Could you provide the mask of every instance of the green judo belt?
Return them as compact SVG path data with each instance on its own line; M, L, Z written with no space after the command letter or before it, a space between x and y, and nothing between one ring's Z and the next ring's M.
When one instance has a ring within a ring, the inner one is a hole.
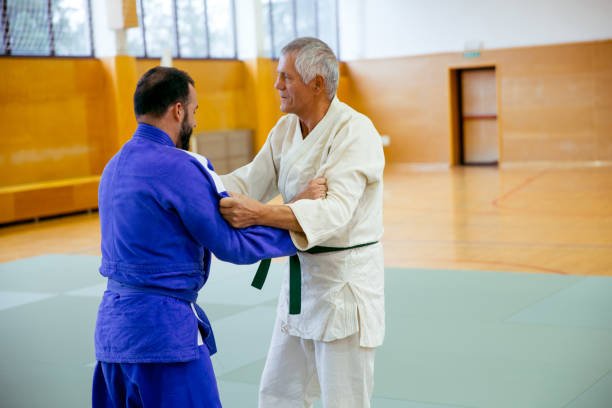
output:
M289 314L300 314L301 310L301 268L298 254L290 256L289 297ZM261 261L251 285L257 289L261 289L265 283L272 259L266 259ZM378 241L347 247L334 247L316 246L305 251L310 254L318 254L348 250L376 244Z

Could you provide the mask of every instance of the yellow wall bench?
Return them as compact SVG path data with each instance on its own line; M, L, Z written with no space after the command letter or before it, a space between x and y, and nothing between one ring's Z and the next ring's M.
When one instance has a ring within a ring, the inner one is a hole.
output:
M36 219L43 217L69 213L97 208L98 187L101 176L90 176L88 177L72 178L46 182L25 184L0 188L0 224L23 220Z

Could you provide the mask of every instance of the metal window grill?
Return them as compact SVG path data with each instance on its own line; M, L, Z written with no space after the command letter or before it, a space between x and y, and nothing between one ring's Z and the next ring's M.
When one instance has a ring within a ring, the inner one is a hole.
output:
M180 58L216 58L237 59L237 46L235 0L137 0L138 5L137 9L139 22L139 27L128 30L127 35L129 53L137 57L152 58L161 57L168 49L173 57Z
M281 48L286 44L297 37L308 36L319 38L327 43L339 59L340 55L339 45L338 0L261 0L263 15L264 28L267 39L264 46L264 52L272 58L278 58Z
M91 18L91 0L1 0L1 20L0 27L2 34L2 44L0 48L0 55L27 56L69 56L90 57L94 56L94 51Z

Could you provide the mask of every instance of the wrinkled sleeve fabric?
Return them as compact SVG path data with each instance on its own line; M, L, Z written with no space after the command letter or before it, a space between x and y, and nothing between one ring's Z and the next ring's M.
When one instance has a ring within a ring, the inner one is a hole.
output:
M232 228L222 217L219 211L219 200L223 195L219 193L213 179L214 173L204 168L204 165L194 158L189 156L188 160L183 161L177 170L177 177L170 185L170 192L167 205L175 209L189 233L204 247L210 249L216 257L222 260L238 264L250 264L262 259L285 256L295 254L296 250L287 231L269 227L257 226L241 229Z
M366 117L359 117L351 120L335 135L329 150L329 154L319 173L323 174L327 179L328 190L327 198L319 200L302 200L289 204L292 210L304 232L290 232L295 245L300 250L305 250L324 242L349 223L359 202L362 198L367 184L381 181L384 164L384 156L379 135L374 127Z

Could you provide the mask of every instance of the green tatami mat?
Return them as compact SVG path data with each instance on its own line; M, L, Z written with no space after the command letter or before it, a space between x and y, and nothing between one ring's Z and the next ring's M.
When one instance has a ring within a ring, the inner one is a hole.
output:
M612 407L612 278L449 270L400 269L386 269L387 327L385 344L377 351L375 390L372 406L376 408L449 408L454 407L569 408ZM93 335L96 311L106 282L97 273L99 258L91 256L49 255L0 264L0 365L0 407L85 407L90 405L90 388L94 362ZM225 408L248 408L257 406L257 389L274 320L275 304L283 267L275 262L263 292L249 286L257 265L236 266L214 261L209 283L201 292L198 301L207 311L215 329L219 350L213 359Z

